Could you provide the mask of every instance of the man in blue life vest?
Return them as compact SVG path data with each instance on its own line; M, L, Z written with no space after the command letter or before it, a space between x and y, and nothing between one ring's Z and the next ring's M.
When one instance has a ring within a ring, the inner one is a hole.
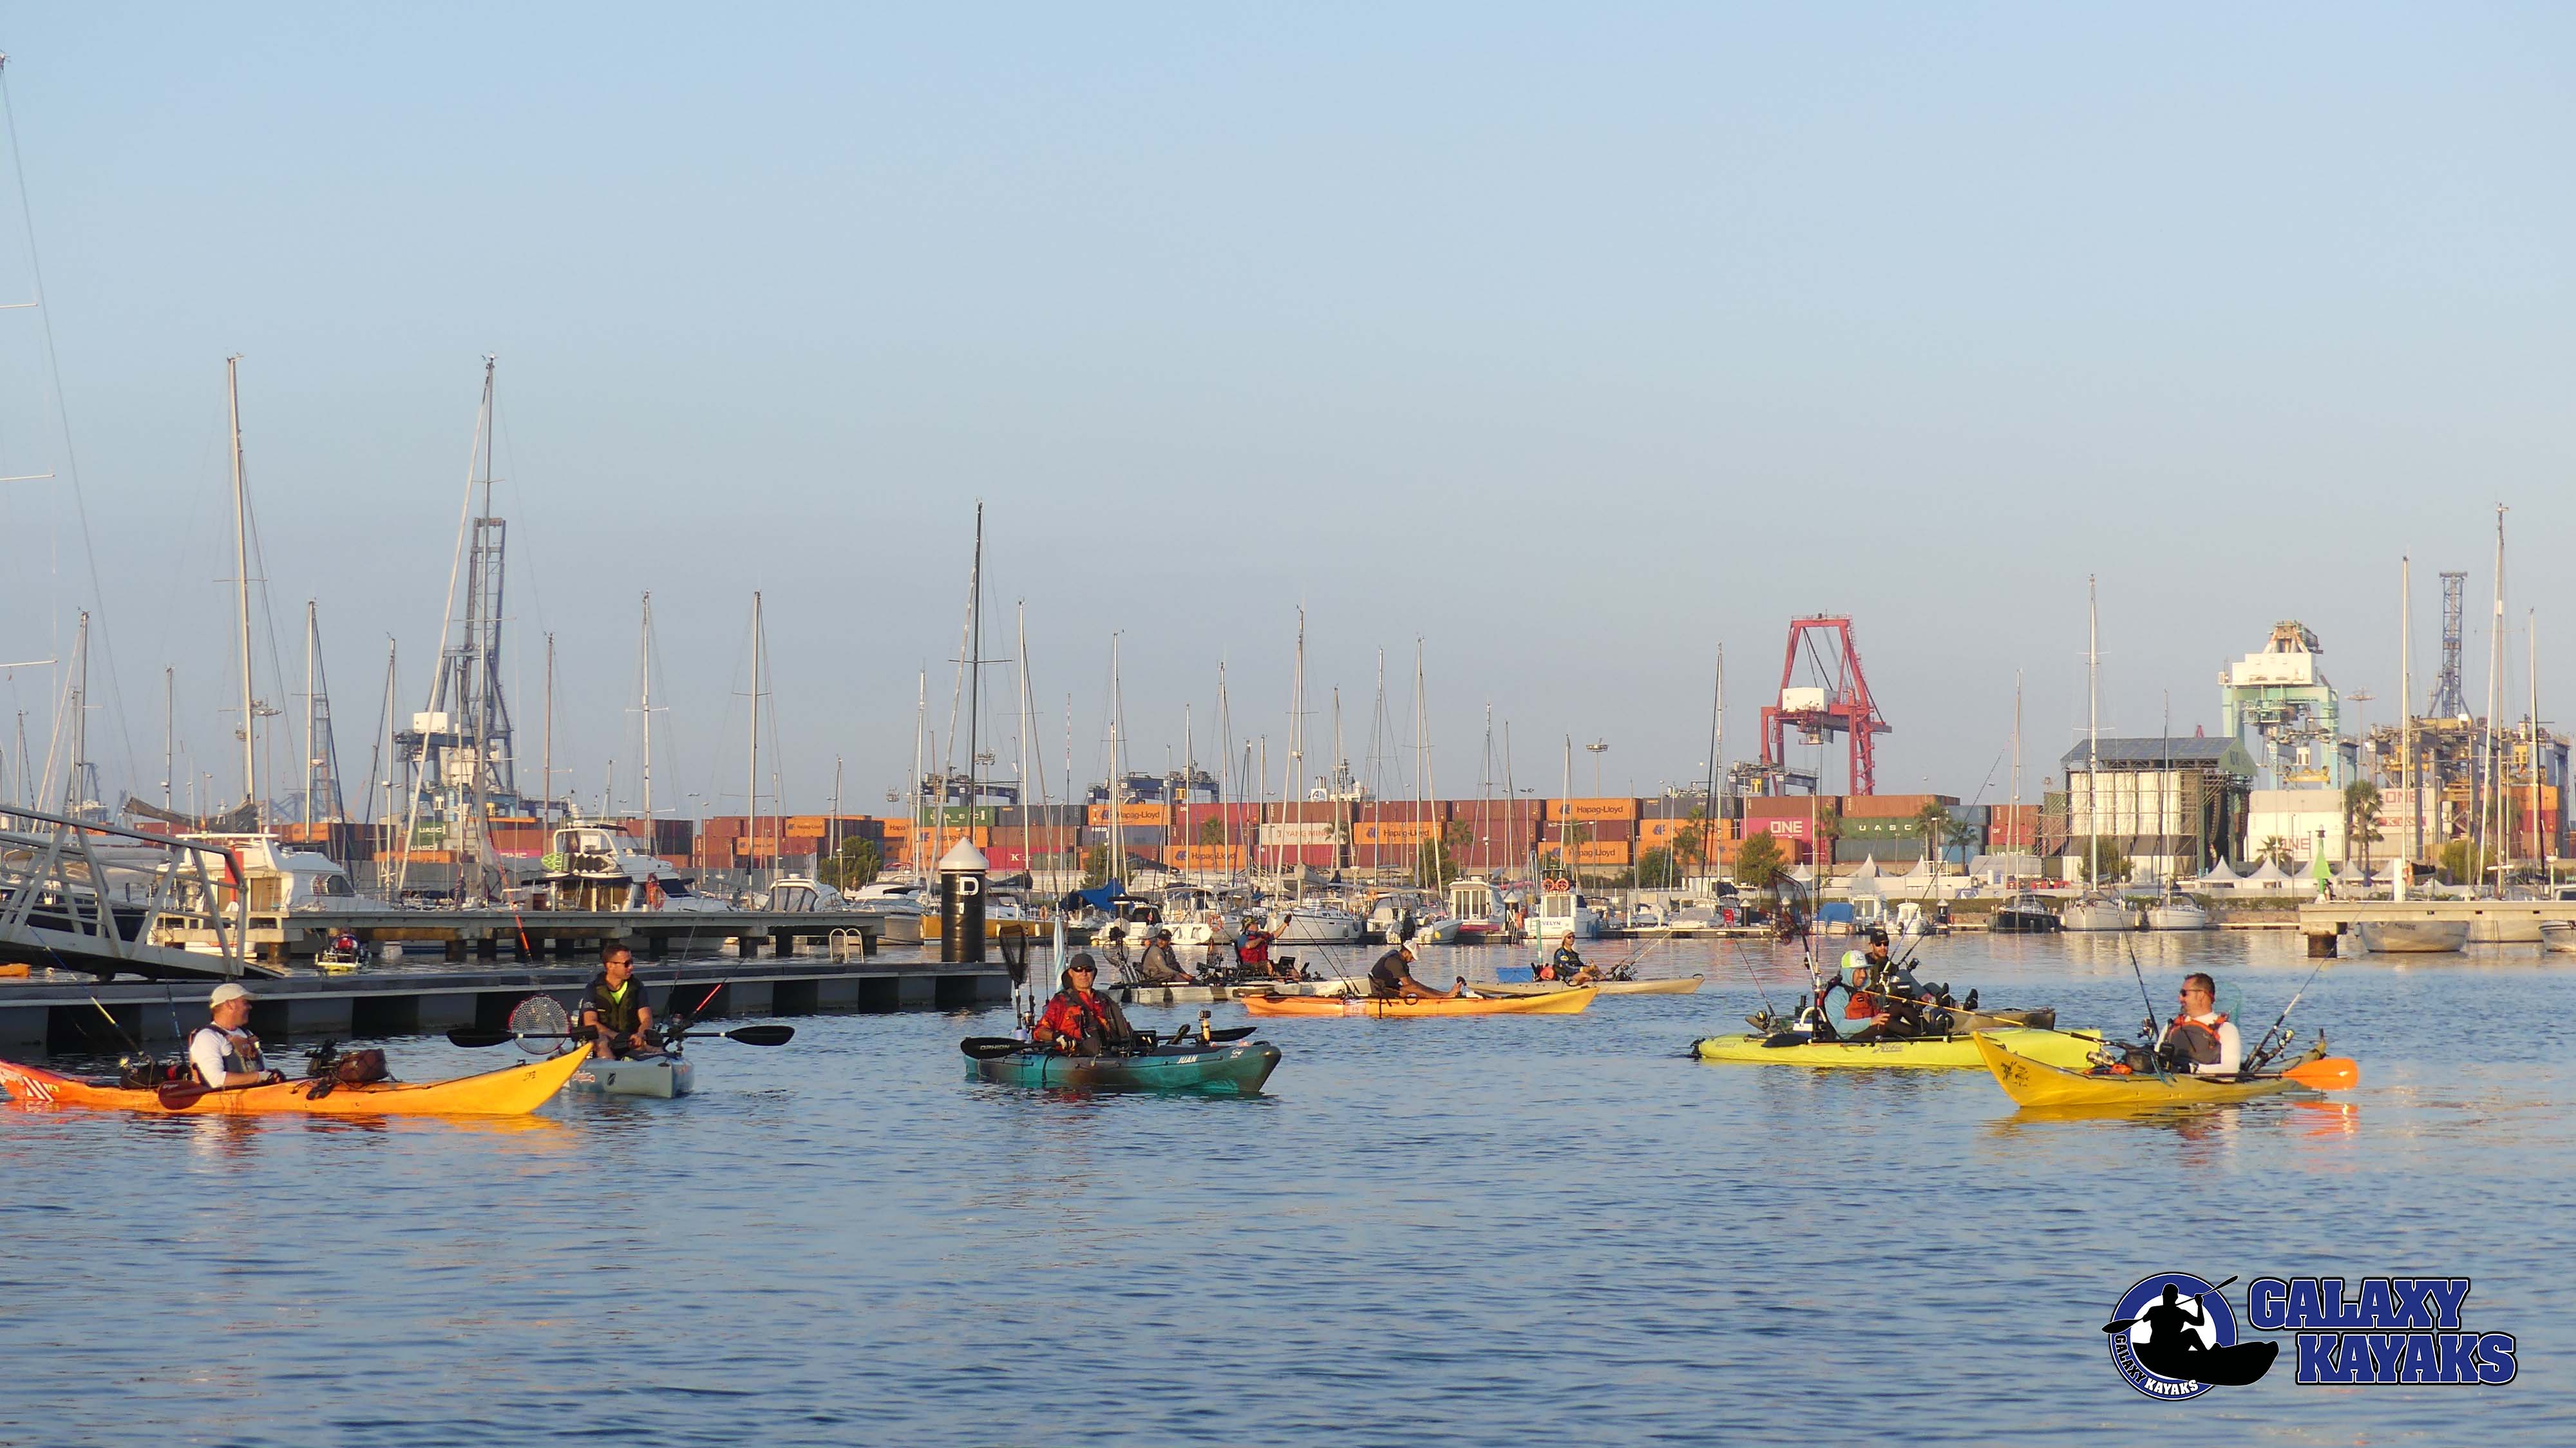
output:
M2168 1069L2199 1075L2233 1075L2242 1069L2243 1048L2239 1028L2215 1007L2215 980L2206 973L2189 974L2180 990L2180 1010L2167 1024L2155 1050Z
M632 976L632 952L622 945L611 945L604 954L602 973L591 981L582 1014L582 1025L593 1032L592 1055L604 1059L660 1056L663 1052L650 1036L655 1016L646 1001L645 987Z
M266 1068L258 1039L246 1028L254 997L246 988L231 982L216 987L210 998L211 1024L195 1033L189 1044L188 1059L203 1084L211 1088L243 1087L283 1081L284 1073Z

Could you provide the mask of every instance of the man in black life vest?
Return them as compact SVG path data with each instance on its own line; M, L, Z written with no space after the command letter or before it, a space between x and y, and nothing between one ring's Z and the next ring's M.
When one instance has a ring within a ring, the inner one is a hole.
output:
M1458 998L1466 994L1466 985L1462 977L1448 992L1438 991L1416 980L1408 969L1417 955L1409 942L1401 942L1378 959L1367 974L1371 996L1378 999L1411 1001Z
M2155 1050L2168 1069L2202 1075L2233 1075L2241 1069L2243 1049L2239 1028L2215 1008L2214 978L2202 972L2187 976L2180 993L2180 1010L2167 1024Z
M622 945L611 945L605 953L602 973L591 981L582 1014L582 1024L593 1031L592 1055L605 1059L661 1055L661 1050L648 1036L655 1018L645 999L645 988L632 977L632 952Z

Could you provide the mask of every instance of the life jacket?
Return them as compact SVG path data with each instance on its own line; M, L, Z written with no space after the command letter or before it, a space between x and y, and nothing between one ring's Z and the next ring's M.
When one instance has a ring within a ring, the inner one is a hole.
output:
M2221 1013L2214 1021L2205 1023L2178 1015L2170 1021L2159 1047L2180 1053L2195 1065L2215 1065L2221 1058L2221 1044L2217 1027L2226 1023L2227 1017Z
M221 1069L226 1076L257 1073L266 1069L257 1038L246 1031L228 1031L217 1026L210 1025L202 1028L198 1034L213 1033L222 1041ZM190 1055L193 1059L193 1036Z
M646 1006L642 984L631 976L622 989L611 988L603 975L593 981L589 992L590 1005L599 1015L602 1028L614 1034L629 1035L640 1027L640 1011Z
M1107 1012L1099 1003L1097 996L1088 997L1068 988L1060 992L1049 1001L1043 1020L1060 1038L1068 1038L1076 1045L1088 1040L1103 1045L1108 1043L1110 1028Z

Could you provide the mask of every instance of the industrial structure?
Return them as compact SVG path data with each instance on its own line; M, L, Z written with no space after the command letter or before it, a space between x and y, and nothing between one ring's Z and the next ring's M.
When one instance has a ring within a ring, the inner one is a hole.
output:
M2078 878L2087 841L2097 835L2129 859L2135 874L2162 879L2193 879L2216 863L2245 858L2250 799L2258 765L2235 737L2183 737L2106 738L2073 747L2060 758L2067 787L2042 814L2042 852L2067 857L2066 877Z
M2314 633L2297 620L2277 621L2264 648L2234 661L2221 675L2221 733L2242 742L2250 730L2254 738L2248 745L2266 788L2339 790L2357 776L2354 741L2342 737L2338 696L2319 663L2323 650Z
M1849 616L1815 615L1791 620L1777 699L1761 711L1762 770L1744 783L1767 785L1793 782L1787 755L1787 735L1794 727L1807 744L1816 745L1839 733L1848 739L1850 791L1856 795L1874 795L1874 737L1893 732L1876 707L1857 653ZM1799 684L1802 647L1809 683ZM1802 775L1809 793L1819 788L1818 779ZM1786 790L1767 788L1753 792L1778 793Z

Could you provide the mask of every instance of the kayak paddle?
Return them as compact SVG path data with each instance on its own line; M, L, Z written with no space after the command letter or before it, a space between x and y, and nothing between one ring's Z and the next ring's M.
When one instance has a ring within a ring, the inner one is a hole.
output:
M157 1088L156 1095L160 1105L166 1110L179 1111L191 1107L207 1095L222 1092L236 1092L263 1085L284 1084L263 1079L257 1082L218 1088L195 1082L179 1082L167 1083Z
M2133 1325L2140 1319L2132 1318L2115 1320L2104 1325L2102 1331L2107 1334L2122 1331ZM2210 1288L2210 1293L2217 1293L2238 1279L2233 1275ZM2209 1293L2193 1294L2193 1301L2197 1303Z
M588 1033L517 1033L506 1030L458 1027L446 1033L451 1044L469 1049L501 1045L515 1040L534 1039L586 1040L591 1038ZM794 1028L786 1025L752 1025L721 1032L689 1032L692 1039L719 1038L760 1046L774 1046L787 1043L794 1036Z
M2345 1090L2357 1086L2359 1078L2358 1064L2351 1058L2329 1057L2286 1068L2281 1074L2286 1079L2320 1090Z

